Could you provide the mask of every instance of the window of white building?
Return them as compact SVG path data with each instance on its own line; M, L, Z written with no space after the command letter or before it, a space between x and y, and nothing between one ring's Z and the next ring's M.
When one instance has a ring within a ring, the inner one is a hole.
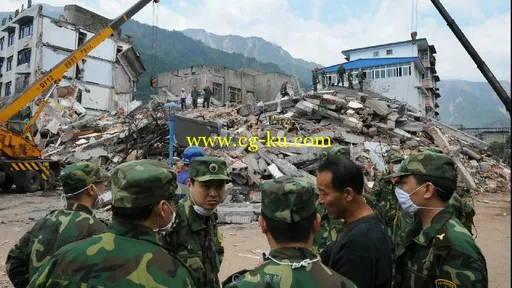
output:
M3 51L4 45L5 37L1 37L0 40L0 51Z
M404 77L412 75L412 68L411 63L404 63L400 64L393 64L370 67L364 68L366 75L366 80L380 79L398 77ZM357 69L353 72L357 74Z
M12 70L12 66L13 56L7 58L6 68L6 72ZM6 90L7 92L7 89Z
M6 83L5 86L5 96L10 96L11 94L11 90L12 82L10 81Z
M386 51L386 55L393 55L393 50L391 49L387 49Z
M8 47L12 46L13 44L14 46L14 32L10 33L8 35Z
M374 53L373 51L373 57L378 57L379 55L379 51L375 51Z
M31 58L31 49L29 48L27 49L23 49L18 52L18 55L17 66L19 66L23 64L29 63Z
M33 31L33 23L31 20L30 22L23 24L20 26L19 35L19 39L22 39L28 36L32 35Z

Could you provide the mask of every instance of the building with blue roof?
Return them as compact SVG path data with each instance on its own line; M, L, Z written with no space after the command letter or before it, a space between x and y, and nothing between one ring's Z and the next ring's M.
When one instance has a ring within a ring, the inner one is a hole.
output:
M437 84L440 79L435 68L436 62L435 54L437 53L434 45L430 45L425 38L419 38L415 42L411 40L377 45L341 51L347 62L319 69L325 69L327 79L326 83L338 84L337 70L342 64L348 74L353 73L354 85L357 86L356 74L361 68L365 73L364 88L383 95L387 97L405 102L426 114L433 116L439 115L436 111L438 107L437 100L440 96ZM347 73L344 80L347 87Z

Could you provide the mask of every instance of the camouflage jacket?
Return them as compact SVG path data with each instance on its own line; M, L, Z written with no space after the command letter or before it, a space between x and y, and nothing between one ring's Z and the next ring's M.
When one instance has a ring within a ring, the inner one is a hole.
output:
M166 234L166 238L169 249L185 263L193 272L198 287L220 287L220 282L218 276L224 253L224 248L222 245L223 238L216 224L216 214L210 216L206 218L196 213L188 196L186 196L176 207L176 221L171 230Z
M44 263L58 250L62 247L70 243L103 233L107 230L107 226L102 222L94 217L92 211L87 207L81 204L68 202L65 209L52 211L42 219L38 220L32 228L24 234L17 244L11 250L8 254L6 264L6 270L9 278L15 287L26 287L33 276Z
M476 215L474 199L474 196L470 189L460 186L458 186L455 193L450 201L450 203L454 209L455 215L461 222L468 231L473 235L472 229L474 226L474 216Z
M203 89L204 91L204 97L206 98L210 98L212 95L212 90L208 87L207 87Z
M317 210L321 217L320 229L315 236L313 242L313 251L318 254L322 251L327 244L335 241L338 235L343 232L344 228L344 219L330 219L327 213L321 204L317 200L316 204Z
M200 95L199 90L192 90L191 92L191 96L193 99L197 99L199 96Z
M318 72L314 70L312 73L312 80L313 84L317 83L319 78L318 73Z
M387 175L382 175L377 178L371 191L371 195L375 200L382 208L384 212L384 219L389 228L393 223L396 216L399 204L394 191L394 187L393 183L389 180L384 178Z
M189 271L178 259L168 253L162 245L161 236L146 227L141 225L114 221L109 228L109 232L67 245L54 254L50 259L37 273L32 279L28 287L157 287L195 287Z
M356 75L356 77L358 80L360 82L364 81L364 73L363 71L359 71Z
M349 82L352 81L353 81L353 76L352 72L348 72L350 73L347 73L347 78Z
M338 287L356 288L356 286L353 282L325 266L321 262L318 257L312 250L305 248L278 248L271 251L269 256L265 257L264 262L259 266L252 270L243 270L228 277L223 283L223 287L229 288L266 287ZM307 259L315 261L306 264L306 266L292 268L291 264L300 262ZM277 262L286 263L281 264Z
M283 94L287 92L287 83L283 83L281 86L280 91L281 94Z
M398 255L405 249L406 241L406 236L407 232L411 227L416 219L414 215L410 215L405 212L399 206L396 211L396 216L391 229L391 233L392 241L394 245L394 255ZM466 210L468 209L465 203L457 193L454 193L452 197L449 202L450 207L452 207L453 214L463 225L471 234L471 227L473 222L474 211L473 209L473 214L469 214ZM467 226L463 223L468 222L472 224Z
M398 257L396 264L394 287L488 287L488 276L485 258L471 236L458 219L454 217L452 207L447 207L438 213L432 220L430 226L422 230L422 223L417 220L407 234L408 244L405 250Z
M345 70L344 66L340 65L337 71L337 73L340 77L341 76L345 74Z

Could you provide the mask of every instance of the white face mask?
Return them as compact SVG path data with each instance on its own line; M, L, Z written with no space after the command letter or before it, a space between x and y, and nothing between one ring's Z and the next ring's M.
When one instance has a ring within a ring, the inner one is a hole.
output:
M111 191L107 191L102 194L101 195L98 189L97 189L95 185L91 184L91 185L93 189L97 195L98 196L93 205L92 208L96 210L102 208L103 204L110 198L111 200Z
M444 207L435 208L433 207L423 207L415 205L411 199L411 195L413 194L425 185L426 184L423 184L412 192L413 193L409 194L397 186L395 189L395 194L400 204L404 211L410 214L413 214L417 212L419 208L423 209L440 210L444 209Z
M215 209L205 209L197 205L193 205L193 208L196 212L197 213L202 216L209 216L213 214L214 210Z
M154 231L162 235L165 235L171 228L175 221L175 217L176 215L169 204L166 201L166 203L170 209L173 213L173 215L169 223L164 227L155 229ZM159 224L158 221L158 217L157 220L157 225Z

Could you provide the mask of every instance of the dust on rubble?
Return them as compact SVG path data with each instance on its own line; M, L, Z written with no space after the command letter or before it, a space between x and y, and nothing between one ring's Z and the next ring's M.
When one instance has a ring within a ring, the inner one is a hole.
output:
M476 196L476 208L477 214L475 220L477 231L477 242L486 258L488 267L490 287L507 287L511 280L510 273L510 196L502 194L482 194ZM5 261L9 250L27 230L31 228L35 220L40 218L52 210L60 208L60 197L55 193L35 193L31 195L10 193L0 194L0 287L12 287L5 273ZM223 225L221 230L224 237L225 255L220 274L221 281L231 274L240 270L255 267L262 261L261 254L269 248L265 237L261 232L257 222L243 225Z

